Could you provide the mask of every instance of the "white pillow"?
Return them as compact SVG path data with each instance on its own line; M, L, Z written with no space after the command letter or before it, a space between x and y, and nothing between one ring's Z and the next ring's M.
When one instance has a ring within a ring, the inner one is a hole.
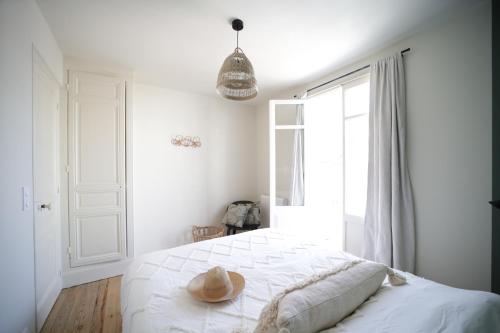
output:
M386 277L387 269L385 265L367 261L353 261L345 264L341 269L337 269L314 276L309 280L287 288L278 303L275 302L273 311L273 302L276 298L264 309L259 320L259 324L254 332L259 333L289 332L298 333L317 332L332 327L337 323L350 314L367 299L376 292ZM275 297L279 298L280 294Z

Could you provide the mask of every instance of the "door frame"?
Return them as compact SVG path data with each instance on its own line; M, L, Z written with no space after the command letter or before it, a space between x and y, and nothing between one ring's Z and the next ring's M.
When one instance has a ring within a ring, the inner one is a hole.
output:
M70 236L70 267L74 268L123 260L127 257L126 246L126 195L125 130L125 94L126 88L125 79L82 71L70 70L69 75L68 131L68 149L69 157L68 166L69 204L70 222L69 226ZM94 81L113 87L114 95L120 101L113 109L116 119L116 147L115 156L117 178L110 183L106 181L95 184L84 182L80 180L79 166L82 161L79 156L79 145L81 124L79 119L82 106L87 102L93 103L95 99L89 96L81 95L80 88L87 80ZM86 223L82 222L93 218L112 217L116 218L117 228L113 234L117 236L118 246L115 251L85 256L81 253L83 244L83 233L82 226ZM94 195L99 194L113 193L116 197L116 205L107 205L92 209L92 207L81 207L80 199L86 195Z
M492 200L500 200L500 96L500 85L496 79L500 77L500 5L492 1L491 5L492 7ZM492 206L491 211L492 216L491 221L492 234L491 245L491 291L500 295L500 208Z
M134 258L134 231L133 208L133 149L132 145L133 113L133 103L134 75L132 71L119 67L115 67L103 64L84 62L67 56L64 60L64 92L61 97L61 117L60 121L61 133L60 143L62 155L61 162L61 182L62 240L63 284L64 288L122 274L127 266L127 260L71 268L69 256L67 250L70 245L68 193L68 177L67 168L69 160L68 141L68 108L69 70L80 71L125 79L125 155L126 221L126 249L127 259Z
M58 278L47 295L47 299L43 300L42 305L37 298L37 288L36 275L37 267L36 263L37 259L35 239L36 225L34 201L35 187L35 161L34 157L35 143L33 142L32 158L33 176L33 225L34 259L35 303L35 308L36 312L35 321L36 332L40 331L62 288L62 264L61 260L57 260L58 264L57 268L58 274ZM62 106L61 102L62 88L60 83L36 47L32 45L32 84L33 86L35 78L34 75L35 70L39 70L51 80L59 90L58 110L56 112L56 117L60 117ZM59 226L56 236L56 254L61 253L61 242L62 236L61 231L62 217L61 204L63 200L61 193L60 160L63 160L59 150L59 154L56 154L57 158L56 165L56 177L58 177L58 195L59 205L55 205L60 211L55 215ZM35 130L34 113L34 100L32 105L32 134ZM60 132L57 132L55 145L60 147L61 137ZM34 87L32 86L33 95L34 97ZM34 141L34 134L32 140Z

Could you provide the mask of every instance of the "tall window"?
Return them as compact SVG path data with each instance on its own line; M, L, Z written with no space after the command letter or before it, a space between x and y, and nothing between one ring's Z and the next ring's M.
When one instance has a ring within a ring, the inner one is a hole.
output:
M270 192L271 199L270 210L271 226L329 238L332 245L339 249L346 244L345 233L352 223L363 222L366 202L368 151L369 80L367 75L341 84L303 100L274 100L270 102ZM295 202L295 197L302 199Z
M363 222L366 205L367 175L368 160L369 100L369 79L366 77L359 80L357 80L343 86L344 114L344 212L346 221L351 222Z
M343 223L362 223L364 219L366 200L368 155L369 76L364 76L310 97L308 107L308 124L311 130L309 137L313 158L306 160L313 164L309 176L314 178L311 183L314 188L308 194L314 194L313 198L309 197L313 202L318 220L322 221L322 230L328 230L332 233L338 233Z

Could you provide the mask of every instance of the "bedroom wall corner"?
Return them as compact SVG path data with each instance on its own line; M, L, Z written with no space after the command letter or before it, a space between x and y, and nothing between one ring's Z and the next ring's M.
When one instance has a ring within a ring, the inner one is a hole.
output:
M136 256L148 252L176 246L191 242L191 225L216 225L220 222L227 204L232 201L241 199L258 200L257 189L257 171L255 167L256 145L256 116L255 107L244 103L228 102L217 97L194 94L145 84L136 84L134 92L133 140L134 160L134 231ZM191 136L200 136L202 144L201 148L179 147L171 144L171 138L176 135Z

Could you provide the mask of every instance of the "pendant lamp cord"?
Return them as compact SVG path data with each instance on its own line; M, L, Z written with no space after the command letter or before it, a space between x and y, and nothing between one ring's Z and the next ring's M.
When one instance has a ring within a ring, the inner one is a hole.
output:
M237 49L239 49L239 31L237 31Z

